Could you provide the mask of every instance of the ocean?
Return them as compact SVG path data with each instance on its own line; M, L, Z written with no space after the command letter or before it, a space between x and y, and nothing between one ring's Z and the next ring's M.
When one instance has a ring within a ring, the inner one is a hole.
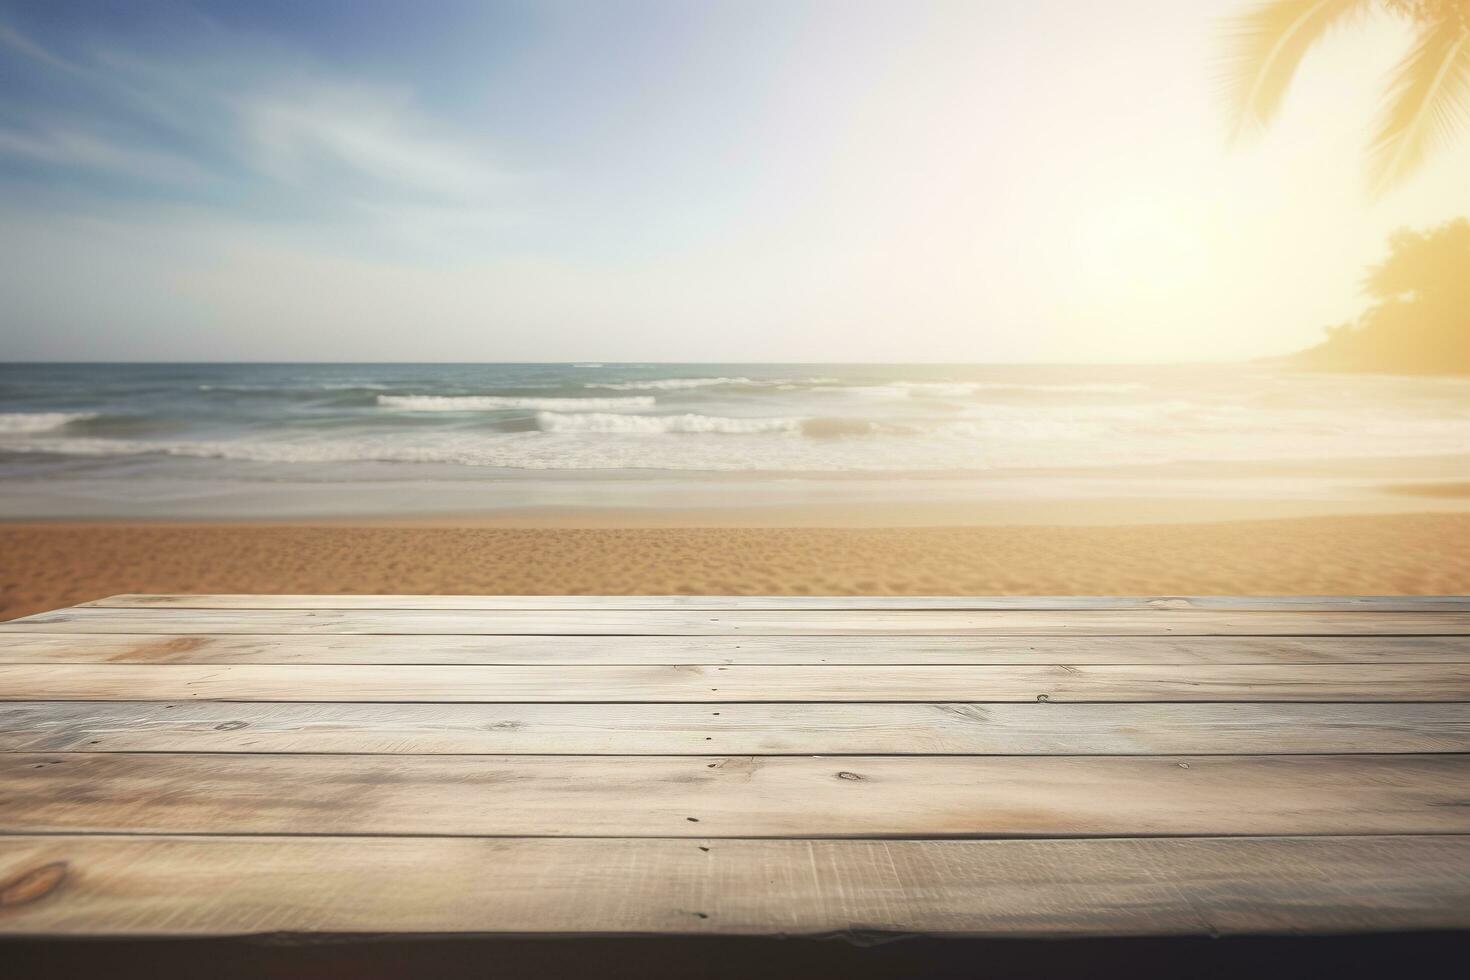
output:
M924 500L1220 495L1282 497L1382 492L1395 484L1463 480L1470 474L1470 379L1293 373L1258 364L1170 366L665 364L0 364L0 517L245 517L486 512L533 508L745 506Z

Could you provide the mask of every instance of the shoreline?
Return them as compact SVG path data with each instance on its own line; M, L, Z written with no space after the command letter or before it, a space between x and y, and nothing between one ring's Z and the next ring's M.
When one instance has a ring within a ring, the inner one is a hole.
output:
M427 510L415 513L389 512L216 516L169 516L0 517L0 527L33 525L68 526L156 525L163 526L341 526L532 529L715 528L1083 527L1213 523L1322 517L1372 517L1409 514L1470 514L1470 493L1407 490L1397 495L1373 498L1297 499L1204 499L1179 496L1015 499L968 501L862 501L784 504L665 506L522 506L473 511Z
M427 464L389 464L340 468L219 467L196 460L148 461L122 471L77 461L59 469L55 459L0 467L0 521L221 521L337 523L358 522L511 527L882 526L1109 524L1263 519L1307 516L1470 511L1470 453L1455 456L1213 464L1203 462L1073 469L914 474L765 474L688 471L478 471Z
M1360 594L1470 594L1470 512L1436 513L1304 516L1167 523L802 526L680 524L664 513L661 524L595 524L585 515L575 523L507 526L461 519L289 521L13 521L0 523L0 618L12 618L122 592L244 593L977 595Z

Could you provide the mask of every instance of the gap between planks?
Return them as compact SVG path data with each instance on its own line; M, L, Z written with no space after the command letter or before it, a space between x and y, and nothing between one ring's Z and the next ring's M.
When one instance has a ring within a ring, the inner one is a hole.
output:
M114 664L0 664L0 699L14 701L167 700L422 702L917 702L940 701L989 702L1043 701L1150 702L1275 701L1470 702L1470 664L1201 665L983 666L697 666L405 666Z
M722 609L894 610L917 609L1000 610L1206 609L1328 611L1470 611L1470 596L868 596L710 596L688 595L641 596L339 594L335 595L195 594L122 594L78 604L82 607L120 608L311 609L448 609L452 610L651 609L717 610Z
M290 634L246 635L0 632L0 663L149 663L238 664L610 665L763 664L767 665L1032 664L1136 664L1441 663L1470 662L1470 638L1433 636L1357 637L948 637L869 636L865 637L663 637Z
M550 635L660 635L673 636L792 635L865 636L869 635L1118 636L1149 635L1201 636L1216 635L1470 635L1470 612L1301 612L1182 610L1161 614L1151 610L1013 611L906 610L891 611L773 610L692 611L688 610L270 610L73 607L0 623L0 633L291 633Z

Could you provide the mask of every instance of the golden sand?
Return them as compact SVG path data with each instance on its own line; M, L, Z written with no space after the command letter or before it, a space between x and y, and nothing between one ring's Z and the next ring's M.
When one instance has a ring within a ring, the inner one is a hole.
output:
M0 617L13 617L123 592L575 594L1470 594L1470 514L1402 514L1394 515L1112 526L821 527L529 527L361 524L16 523L0 525Z

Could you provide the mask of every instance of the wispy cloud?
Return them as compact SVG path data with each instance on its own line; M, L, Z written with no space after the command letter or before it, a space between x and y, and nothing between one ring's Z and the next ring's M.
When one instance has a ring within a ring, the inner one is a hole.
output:
M437 125L409 93L329 72L321 66L245 38L216 35L207 50L163 53L99 47L65 57L5 24L0 24L0 57L23 58L43 97L20 105L0 106L0 162L31 166L31 181L64 172L75 185L78 174L146 185L149 194L193 205L227 201L235 219L299 218L302 213L391 230L394 210L403 210L402 228L418 228L436 208L452 212L455 224L494 224L512 182L481 142ZM98 186L93 190L115 198L117 188Z
M359 92L315 90L245 96L235 103L246 153L257 172L300 186L347 177L382 188L393 188L418 198L480 200L505 183L503 177L485 161L450 142L414 132L414 124L402 112L381 106L382 99L367 97Z
M29 38L5 24L0 22L0 42L31 59L65 71L74 71L77 67L70 62L55 55Z
M196 184L210 179L208 171L188 158L112 141L84 131L58 129L30 132L0 128L0 154L29 160L59 168L99 172L136 179L174 184Z

